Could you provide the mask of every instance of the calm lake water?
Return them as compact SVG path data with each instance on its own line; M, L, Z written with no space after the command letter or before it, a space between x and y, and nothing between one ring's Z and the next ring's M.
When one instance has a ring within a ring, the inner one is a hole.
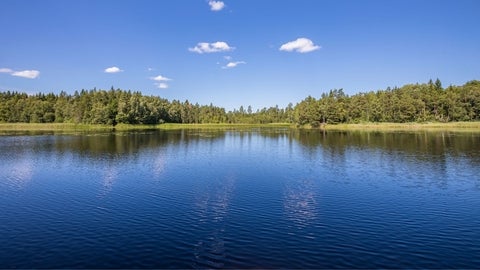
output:
M480 133L380 133L303 131L283 129L255 129L247 131L142 131L109 133L0 135L0 268L478 268L480 264Z

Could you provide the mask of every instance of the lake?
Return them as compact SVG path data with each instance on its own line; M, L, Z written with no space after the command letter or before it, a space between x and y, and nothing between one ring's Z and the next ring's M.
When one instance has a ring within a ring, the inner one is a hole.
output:
M148 130L127 132L3 134L0 139L0 268L478 268L480 264L480 133L428 132L328 132L272 128L244 130Z

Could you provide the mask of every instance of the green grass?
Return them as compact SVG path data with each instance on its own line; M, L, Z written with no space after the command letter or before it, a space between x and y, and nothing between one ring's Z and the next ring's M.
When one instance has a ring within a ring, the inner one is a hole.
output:
M300 129L309 129L347 131L455 131L480 132L480 122L453 122L449 123L370 123L348 124L328 124L315 129L308 126L304 126ZM268 128L295 128L294 124L285 123L263 124L180 124L166 123L168 124L150 125L138 125L118 124L114 129L118 131L127 130L159 129L164 130L193 129L235 129ZM6 132L13 131L57 131L61 132L80 131L109 131L113 130L113 126L103 125L95 125L64 123L0 123L0 131Z
M280 127L289 127L292 125L287 123L263 124L177 124L171 123L155 125L139 125L119 124L114 127L107 125L92 125L84 124L62 123L0 123L0 131L107 131L115 129L116 130L133 130L156 129L168 130L189 129L235 129L273 127L271 128Z
M91 131L98 130L111 130L112 128L111 126L101 125L74 124L72 123L0 123L0 131L86 131L93 130Z
M328 124L320 128L326 130L353 131L455 131L476 132L480 132L480 122L459 122L441 123L433 122L431 123L369 123L347 124L342 124L332 125Z
M291 124L287 123L260 124L173 124L167 123L169 124L164 124L157 126L161 129L171 130L176 129L238 129L259 128L287 128L292 126Z

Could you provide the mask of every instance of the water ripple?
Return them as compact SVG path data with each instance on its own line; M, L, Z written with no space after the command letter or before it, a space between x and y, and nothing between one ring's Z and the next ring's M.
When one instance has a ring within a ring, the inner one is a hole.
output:
M99 136L50 136L0 137L0 251L0 268L296 268L473 268L480 264L480 220L478 188L479 160L475 139L450 138L450 148L426 147L409 134L319 134L315 132L280 131L270 132L257 131L251 132L188 133L179 131L142 133L106 134Z

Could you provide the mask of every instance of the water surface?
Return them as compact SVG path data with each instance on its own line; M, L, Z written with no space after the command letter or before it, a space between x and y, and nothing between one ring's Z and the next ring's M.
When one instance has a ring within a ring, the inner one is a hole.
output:
M480 133L427 133L323 132L282 129L253 129L245 131L212 130L146 131L101 133L13 135L0 136L0 268L478 268L480 259Z

